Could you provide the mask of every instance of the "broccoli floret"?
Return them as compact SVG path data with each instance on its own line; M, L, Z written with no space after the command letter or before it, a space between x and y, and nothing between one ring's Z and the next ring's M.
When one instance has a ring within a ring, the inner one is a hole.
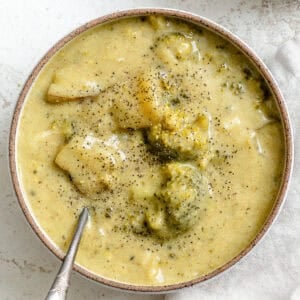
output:
M154 45L154 49L157 55L163 63L168 64L175 64L179 61L183 61L194 60L199 56L199 52L196 41L189 35L183 33L177 32L171 32L159 37Z
M177 232L184 231L190 228L198 221L201 208L201 203L203 199L207 194L207 186L203 177L197 168L188 164L176 163L169 163L162 169L166 177L166 181L157 196L160 200L164 202L166 206L167 220L169 226L177 231Z
M165 17L161 16L158 16L152 15L148 17L149 24L150 23L154 30L159 30L163 29L168 26L168 21Z
M190 229L199 220L199 216L201 212L201 205L208 192L208 186L206 181L197 168L189 164L174 162L166 165L162 167L163 182L160 188L150 194L142 196L143 201L138 197L134 197L135 211L131 218L131 226L134 233L141 234L151 234L155 237L164 240L173 238Z
M207 143L209 131L209 118L205 115L199 115L193 120L189 120L184 112L180 111L179 112L173 111L172 113L166 114L162 122L153 126L146 131L146 142L149 146L150 152L157 155L163 161L167 161L175 159L185 160L197 158L202 151L204 150Z

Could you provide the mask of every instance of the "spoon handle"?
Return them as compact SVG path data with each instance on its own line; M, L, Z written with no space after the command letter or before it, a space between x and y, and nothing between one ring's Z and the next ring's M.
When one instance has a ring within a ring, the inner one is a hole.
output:
M70 277L73 265L78 248L84 228L88 218L89 213L87 208L84 208L81 213L79 219L75 234L74 235L66 255L63 262L53 283L45 299L46 300L62 300L66 299L67 289L68 291Z

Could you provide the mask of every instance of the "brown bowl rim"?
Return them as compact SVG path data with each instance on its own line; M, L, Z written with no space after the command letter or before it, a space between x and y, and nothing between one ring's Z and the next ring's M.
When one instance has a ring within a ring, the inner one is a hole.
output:
M74 265L74 269L82 275L106 286L132 292L163 293L173 291L198 284L212 278L228 269L239 261L252 250L254 246L258 243L269 229L277 216L284 201L292 171L293 157L293 147L292 132L288 114L283 97L276 82L268 69L259 57L241 40L236 36L218 24L205 18L186 11L172 9L156 8L142 8L140 9L131 9L112 13L90 21L76 29L57 42L42 58L35 67L29 76L21 92L17 102L13 116L10 132L9 143L9 158L10 170L14 189L23 212L27 220L32 228L44 244L49 249L61 260L64 258L64 254L47 236L41 227L36 221L22 191L21 185L18 178L18 169L16 159L16 146L18 125L23 105L34 81L37 77L42 69L52 56L71 40L83 32L97 25L123 18L141 16L145 16L153 14L177 18L195 24L196 26L203 27L217 34L230 42L237 48L243 52L246 56L257 68L268 84L276 102L280 112L284 135L285 149L285 155L284 168L281 185L277 195L277 199L270 213L263 226L254 239L245 249L225 264L208 274L199 277L195 279L174 284L159 286L148 286L129 284L108 279L100 276L77 264Z

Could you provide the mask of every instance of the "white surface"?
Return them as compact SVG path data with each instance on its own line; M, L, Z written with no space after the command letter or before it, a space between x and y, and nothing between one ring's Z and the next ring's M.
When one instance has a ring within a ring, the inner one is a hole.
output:
M223 25L246 41L267 62L273 57L279 45L294 37L295 33L300 31L300 4L299 0L271 1L209 0L172 1L160 0L145 1L53 0L0 0L0 175L0 299L43 299L59 267L59 261L45 248L26 223L13 192L9 177L7 154L9 128L12 114L18 95L27 76L42 55L59 39L73 29L89 20L118 9L146 6L155 6L179 8L205 16ZM287 201L278 220L261 244L239 264L222 276L197 288L202 291L202 299L251 299L259 292L261 296L255 299L277 300L290 299L299 300L300 275L300 204L299 200L300 188L300 161L297 157L300 149L300 140L297 136L300 130L299 121L300 102L298 98L300 93L300 82L296 88L295 80L285 81L283 77L282 85L284 89L294 127L296 139L295 164L294 176ZM106 289L95 283L87 280L77 274L73 274L69 299L156 299L163 299L163 296L136 296ZM181 299L199 299L198 293L191 289ZM166 296L170 299L175 296Z

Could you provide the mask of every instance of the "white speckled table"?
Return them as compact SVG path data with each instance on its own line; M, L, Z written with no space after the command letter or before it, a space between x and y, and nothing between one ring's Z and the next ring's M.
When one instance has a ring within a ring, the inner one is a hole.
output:
M12 114L18 95L27 76L43 54L59 39L73 29L89 20L113 11L127 8L151 6L169 7L182 9L202 15L218 22L239 36L245 41L266 61L273 55L278 45L293 37L295 33L300 31L300 0L278 0L224 1L212 0L208 1L198 0L181 1L163 0L128 1L98 0L83 1L77 0L0 0L0 157L0 295L0 299L43 299L56 272L60 263L43 245L30 228L25 219L19 207L11 185L8 168L8 142L9 130ZM163 296L134 296L107 289L74 273L72 279L72 284L68 299L163 299ZM258 249L241 263L241 267L237 267L230 271L237 273L245 280L252 275L246 271L248 264L258 261L260 265L267 268L268 264L276 264L276 256L271 256L271 262L264 258L264 254ZM299 268L289 268L286 275L291 277L291 285L282 285L278 282L278 299L287 299L290 292L297 281L300 285ZM266 291L264 299L275 299L269 291L276 287L268 285L268 281L257 283L261 289ZM209 283L209 288L214 290L214 284L221 285L232 284L227 276L222 282L223 277ZM268 236L262 243L269 248L276 245L272 238L272 229ZM288 249L288 245L282 245L283 249ZM267 276L277 276L271 273ZM278 217L284 219L284 209L283 216ZM209 299L222 299L218 297ZM299 266L296 261L295 266Z

